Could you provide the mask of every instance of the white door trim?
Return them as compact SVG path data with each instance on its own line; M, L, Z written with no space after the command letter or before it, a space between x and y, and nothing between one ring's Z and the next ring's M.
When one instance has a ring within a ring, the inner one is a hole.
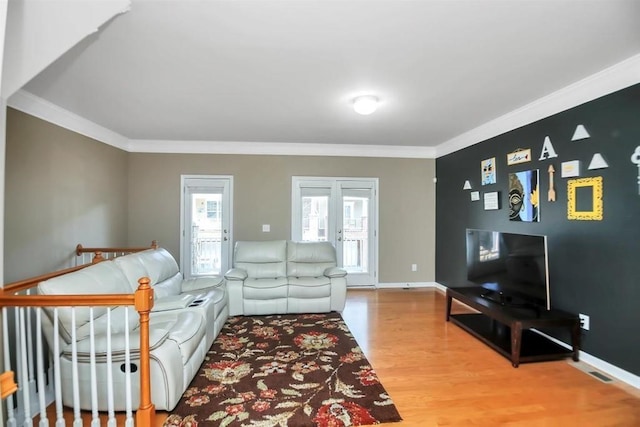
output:
M233 236L233 200L234 196L233 183L233 175L194 175L186 174L181 176L180 187L180 271L188 278L190 270L186 264L186 247L185 236L186 232L185 225L185 190L189 180L201 180L205 181L222 180L227 180L228 184L229 200L227 209L228 215L228 247L226 255L223 262L222 269L230 268L232 260ZM223 270L220 274L224 274Z
M379 183L379 178L375 177L342 177L292 176L291 233L290 238L293 240L299 239L302 234L302 225L299 208L301 204L301 183L306 188L312 187L323 188L328 188L333 196L337 195L337 186L339 182L344 182L353 183L362 182L372 187L374 208L371 213L372 217L369 224L373 229L371 233L371 249L374 253L371 257L372 262L371 269L371 277L372 283L364 285L377 285L379 278L378 266L379 264L378 251L379 207L379 197L378 193ZM335 230L338 225L334 223L335 219L335 215L330 215L329 224L330 229ZM329 209L335 211L337 202L334 197L330 197L330 205ZM335 233L329 233L328 238L335 246L337 242ZM338 260L340 265L342 260Z

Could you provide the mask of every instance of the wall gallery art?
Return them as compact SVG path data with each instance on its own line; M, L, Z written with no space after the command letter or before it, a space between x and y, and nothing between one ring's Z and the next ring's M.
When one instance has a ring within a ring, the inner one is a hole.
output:
M481 183L482 185L495 184L496 182L496 167L495 156L494 158L486 159L481 162L482 175L482 179Z
M567 215L568 220L594 220L599 221L603 220L603 177L589 177L570 180L567 181L568 208ZM578 192L583 189L588 191ZM581 202L581 198L586 199ZM581 204L586 206L580 207Z
M512 221L535 222L539 222L540 218L539 206L539 191L538 187L539 179L539 170L529 170L509 174L509 192L508 196L509 204L509 219Z
M510 166L532 161L531 153L531 149L519 149L514 152L507 154L507 164Z

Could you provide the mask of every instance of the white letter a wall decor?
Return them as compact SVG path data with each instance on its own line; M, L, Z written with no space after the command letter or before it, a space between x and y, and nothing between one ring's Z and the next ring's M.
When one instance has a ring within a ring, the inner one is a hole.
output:
M558 156L555 151L550 139L547 135L544 140L543 146L541 154L539 158L539 162L546 159L558 157Z

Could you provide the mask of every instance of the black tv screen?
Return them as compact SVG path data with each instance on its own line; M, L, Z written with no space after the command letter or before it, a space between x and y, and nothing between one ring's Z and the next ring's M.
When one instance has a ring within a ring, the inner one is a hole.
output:
M520 305L528 305L533 304L550 309L548 264L546 236L510 233L485 230L467 229L466 234L467 268L467 279L474 284L481 286L488 291L484 296L505 304Z

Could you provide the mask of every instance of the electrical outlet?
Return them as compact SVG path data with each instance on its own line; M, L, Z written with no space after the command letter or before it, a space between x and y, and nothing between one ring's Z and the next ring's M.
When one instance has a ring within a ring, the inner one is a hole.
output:
M585 330L589 330L590 328L590 317L587 315L583 314L579 314L581 328Z
M411 270L412 272L416 272L417 270L417 264L412 264L411 266Z

